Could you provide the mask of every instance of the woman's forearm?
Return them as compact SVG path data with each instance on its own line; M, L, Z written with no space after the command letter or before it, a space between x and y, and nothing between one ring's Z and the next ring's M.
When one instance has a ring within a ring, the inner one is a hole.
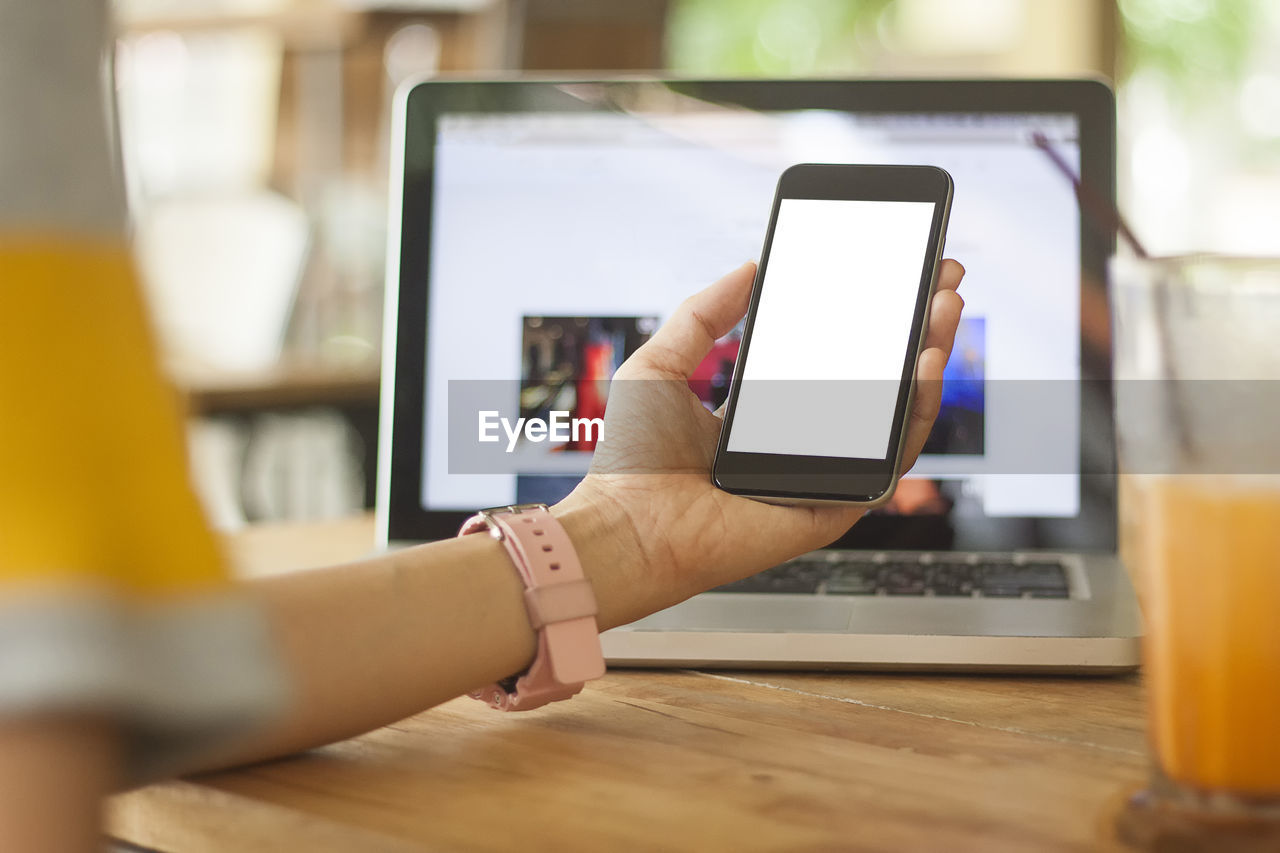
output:
M522 583L502 545L488 535L478 534L389 553L351 564L264 579L253 585L268 611L287 672L296 688L288 716L240 747L190 771L266 759L347 738L400 719L527 668L535 652L535 637L524 608ZM584 508L560 514L596 592L602 629L634 618L636 586L629 579L631 554L608 522L606 509Z

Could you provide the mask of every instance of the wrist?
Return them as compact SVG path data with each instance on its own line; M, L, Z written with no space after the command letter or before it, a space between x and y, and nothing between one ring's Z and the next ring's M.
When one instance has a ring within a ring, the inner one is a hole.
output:
M596 618L601 632L631 622L651 612L645 605L649 598L643 551L632 521L617 504L597 494L589 498L579 497L576 492L550 509L564 528L574 546L586 577L590 582L599 608Z

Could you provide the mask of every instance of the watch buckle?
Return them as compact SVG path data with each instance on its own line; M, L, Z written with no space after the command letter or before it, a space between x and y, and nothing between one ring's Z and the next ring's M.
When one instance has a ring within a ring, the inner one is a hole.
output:
M504 539L504 534L500 526L494 523L493 519L494 515L505 514L518 515L524 512L540 509L548 511L548 506L544 503L524 503L480 509L477 514L484 519L489 533L494 539L500 541Z

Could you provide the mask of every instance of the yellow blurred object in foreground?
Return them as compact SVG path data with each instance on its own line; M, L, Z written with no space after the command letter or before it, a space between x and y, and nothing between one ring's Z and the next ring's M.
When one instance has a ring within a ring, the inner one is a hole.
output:
M11 233L0 237L0 601L14 589L71 585L149 596L211 589L224 583L222 560L188 481L178 400L161 375L128 248L107 238Z

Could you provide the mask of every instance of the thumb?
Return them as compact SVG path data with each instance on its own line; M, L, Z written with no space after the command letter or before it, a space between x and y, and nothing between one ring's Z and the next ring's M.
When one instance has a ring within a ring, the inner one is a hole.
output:
M731 331L746 312L757 267L754 261L749 261L683 302L655 335L633 355L638 365L687 378L711 350L716 340Z

